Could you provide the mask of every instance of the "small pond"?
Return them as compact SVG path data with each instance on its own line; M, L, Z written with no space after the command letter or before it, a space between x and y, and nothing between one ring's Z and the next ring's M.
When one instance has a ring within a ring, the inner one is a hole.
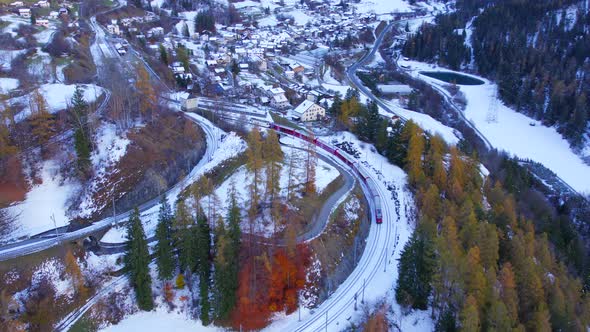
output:
M450 83L454 83L458 85L481 85L485 83L484 81L478 79L473 77L452 72L442 71L421 71L420 74L433 78L446 82Z

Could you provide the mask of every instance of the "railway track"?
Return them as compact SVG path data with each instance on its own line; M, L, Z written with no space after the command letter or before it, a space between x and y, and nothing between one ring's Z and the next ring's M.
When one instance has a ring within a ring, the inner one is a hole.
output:
M351 164L344 162L330 151L323 147L332 147L323 141L321 145L316 144L323 155L339 163L344 167L350 168L352 173L358 178L371 209L371 226L367 240L368 244L358 264L351 274L325 302L308 318L294 327L293 331L316 331L341 329L340 322L347 323L347 317L342 317L350 308L359 302L359 297L382 269L385 271L390 263L389 249L391 249L391 256L396 251L398 233L397 224L394 218L393 206L386 204L386 200L382 199L381 211L383 220L383 224L377 224L375 214L375 202L372 198L374 194L370 189L367 183L363 181L358 170L362 169L364 174L371 175L362 165L354 160ZM368 181L373 181L373 186L381 198L389 197L379 181L369 176ZM279 133L288 134L284 132Z

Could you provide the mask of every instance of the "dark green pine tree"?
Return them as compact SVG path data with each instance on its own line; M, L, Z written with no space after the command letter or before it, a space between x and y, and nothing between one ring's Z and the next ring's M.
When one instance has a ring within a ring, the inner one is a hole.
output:
M212 290L214 301L213 305L216 319L224 320L228 318L233 306L228 300L227 296L228 290L228 284L229 278L228 271L231 249L223 219L221 217L215 230L215 246L214 269L214 277L213 290Z
M159 45L160 59L164 64L168 65L168 55L165 47L161 44Z
M345 98L346 101L350 101L354 97L357 101L360 100L360 94L359 90L351 88L349 88L346 93Z
M75 144L75 148L77 156L77 161L79 169L82 173L86 173L89 171L91 164L90 157L92 149L91 136L88 121L88 105L84 98L84 90L78 85L77 85L71 100L71 107L70 118L73 125L76 128L74 136Z
M173 276L175 265L175 261L173 252L172 233L171 227L174 217L170 206L164 194L161 199L159 212L158 223L155 234L157 242L155 246L155 255L158 274L160 280L170 280Z
M229 212L226 220L228 227L226 230L224 220L220 220L216 229L216 239L215 274L214 283L215 287L214 292L216 317L221 320L227 320L236 303L236 294L238 287L239 257L241 232L240 227L240 210L237 203L236 192L232 189L229 196Z
M423 310L428 309L428 299L432 290L431 282L435 267L435 262L434 249L432 243L422 231L416 230L404 247L399 260L398 267L399 274L396 289L396 300L402 307Z
M139 215L139 211L136 206L128 222L127 231L127 248L125 256L125 267L129 273L130 278L130 282L135 291L138 307L142 310L149 311L153 309L153 303L151 285L151 277L149 271L150 258L148 248L147 241Z
M332 116L337 118L340 114L342 105L342 99L340 94L338 91L335 96L332 104L328 111Z
M85 136L89 134L88 125L88 104L84 98L84 90L78 85L76 85L74 93L71 100L71 109L72 113L71 115L73 124L84 132Z
M231 251L231 256L233 260L234 264L237 269L239 255L241 243L240 210L237 200L237 195L235 189L231 189L229 196L230 204L230 209L228 215L227 221L228 225L228 236L230 241ZM236 274L236 281L237 279L237 272Z
M392 130L388 133L387 137L387 141L385 149L385 154L389 161L402 168L405 167L405 162L407 155L407 149L409 141L403 134L405 126L400 121L396 121L391 127Z
M361 111L359 123L357 127L357 132L362 139L368 142L375 142L378 128L380 123L380 118L377 104L371 101L370 101L365 108Z
M206 326L210 324L210 313L211 307L209 299L209 279L204 279L202 275L199 285L200 305L200 318L203 325Z
M200 318L204 325L208 325L210 321L209 315L210 311L209 292L209 288L211 268L210 256L211 246L211 231L207 220L202 213L200 218L198 218L196 231L197 241L196 240L197 246L196 251L198 263L198 272L200 283L199 282L200 293L201 313Z
M90 158L91 152L91 147L90 143L86 137L81 129L76 129L74 136L74 145L77 156L77 164L80 171L84 174L86 174L90 168L91 164Z
M385 156L386 154L387 145L388 137L389 133L387 128L390 127L390 123L388 119L381 119L378 123L378 128L376 132L375 142L375 146L379 153Z
M216 249L215 264L214 293L216 317L221 320L227 320L236 303L236 294L238 287L239 257L241 232L240 227L240 210L237 203L236 192L232 189L229 196L230 209L227 218L228 229L226 230L223 220L220 220L216 229L216 239L215 243Z
M196 246L195 242L196 242L193 229L194 224L194 220L188 210L185 202L180 200L177 204L175 222L175 238L179 254L178 252L180 270L186 272L188 277L190 277L190 273L195 269L196 263L196 254L195 250Z

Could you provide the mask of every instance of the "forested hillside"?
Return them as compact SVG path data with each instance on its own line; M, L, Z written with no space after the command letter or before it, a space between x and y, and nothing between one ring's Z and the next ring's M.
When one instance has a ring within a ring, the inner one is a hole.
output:
M590 104L587 94L590 89L590 37L588 33L590 26L590 15L584 1L523 0L519 1L458 1L456 13L437 16L434 24L423 25L415 35L406 42L403 49L404 54L422 61L435 61L456 70L469 66L473 56L475 72L498 82L500 98L518 111L541 120L548 126L556 125L561 133L577 148L584 144L584 135L588 130L588 111ZM471 22L471 40L466 40L468 34L463 29Z
M386 151L399 146L408 147L402 164L408 172L410 184L415 189L420 216L415 232L403 249L399 264L400 275L396 289L396 301L406 309L431 309L437 318L436 329L440 331L454 331L458 328L464 331L584 331L588 323L588 299L582 290L583 282L566 265L558 246L551 242L540 225L543 221L526 218L522 207L500 182L490 177L483 179L476 161L461 154L455 147L447 148L440 137L425 135L419 127L410 122L396 129L387 146Z
M476 157L466 155L457 148L447 146L441 137L428 135L412 121L391 123L387 120L378 118L375 104L364 105L358 102L358 94L350 89L342 99L337 98L329 110L337 120L338 125L349 128L365 141L375 144L376 149L390 161L407 170L410 188L415 192L419 215L414 233L403 249L399 263L399 276L396 288L396 300L406 313L412 310L430 310L435 318L437 331L552 331L584 331L590 319L590 306L586 295L588 263L583 241L572 227L566 213L555 210L534 187L532 176L521 166L507 156L487 154L490 174L482 170ZM354 122L344 120L351 117L356 118Z

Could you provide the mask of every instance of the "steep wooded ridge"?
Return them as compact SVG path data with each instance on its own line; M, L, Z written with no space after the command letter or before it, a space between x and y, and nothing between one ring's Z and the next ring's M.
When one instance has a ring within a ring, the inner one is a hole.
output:
M406 43L403 50L404 54L422 61L434 61L454 69L472 67L476 72L497 82L501 99L518 111L540 120L550 126L556 126L575 148L582 148L588 128L590 102L587 97L590 86L590 63L588 59L590 52L590 15L584 1L525 0L521 1L457 1L457 11L450 14L438 15L434 24L426 24L411 38ZM473 32L469 41L464 29L471 19Z
M580 331L586 330L589 320L588 297L584 291L582 282L573 268L568 268L557 244L551 242L547 233L543 232L536 215L525 210L531 207L518 201L500 182L496 176L482 178L477 161L464 155L455 147L446 147L441 137L427 135L410 120L403 126L396 127L386 146L386 150L403 150L401 158L388 158L407 170L410 187L415 191L419 213L418 222L414 233L403 249L399 262L399 276L396 288L396 300L404 310L430 310L436 322L436 331Z

